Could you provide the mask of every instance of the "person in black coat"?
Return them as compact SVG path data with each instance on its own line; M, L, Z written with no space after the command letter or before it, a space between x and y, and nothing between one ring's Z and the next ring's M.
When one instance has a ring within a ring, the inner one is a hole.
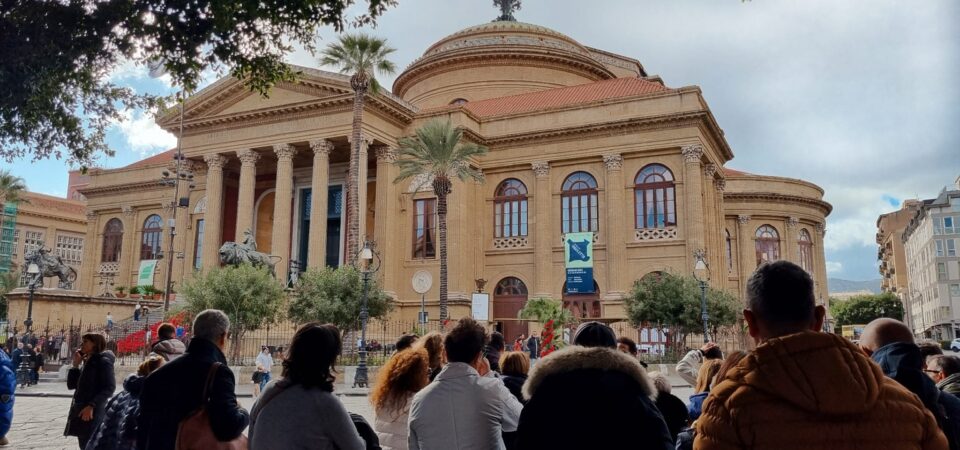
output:
M105 350L107 340L101 335L94 332L83 335L81 348L74 353L72 367L68 373L67 388L75 391L68 415L64 436L77 436L80 449L84 449L88 441L104 416L106 403L113 394L116 387L114 368L115 354ZM82 361L83 367L79 368Z
M202 405L202 397L208 374L214 363L221 363L213 378L206 405L213 433L221 441L228 441L238 438L249 422L249 414L237 402L235 391L235 378L228 366L223 352L230 324L226 315L220 310L204 310L194 319L193 336L185 354L161 367L146 378L141 394L137 436L137 448L141 450L174 450L179 424Z
M686 405L682 400L671 393L671 385L667 377L658 372L651 372L648 374L653 381L658 393L655 404L663 417L672 438L676 439L678 435L687 425L689 421L689 413Z
M616 351L615 333L609 327L598 322L587 322L578 328L573 346L551 353L536 364L522 390L527 402L520 416L516 445L516 449L616 449L627 448L667 450L673 448L673 440L662 417L651 399L656 393L654 386L637 359ZM565 428L557 411L576 411L576 426ZM564 430L558 433L558 426Z
M139 406L139 399L146 376L164 364L164 357L157 355L150 355L138 368L138 373L127 376L123 383L123 391L115 395L108 401L103 419L85 447L86 450L132 450L136 448L136 435Z
M495 331L490 334L489 340L484 349L486 359L488 360L491 370L499 373L501 371L500 362L502 352L505 350L505 343L504 336L500 333Z

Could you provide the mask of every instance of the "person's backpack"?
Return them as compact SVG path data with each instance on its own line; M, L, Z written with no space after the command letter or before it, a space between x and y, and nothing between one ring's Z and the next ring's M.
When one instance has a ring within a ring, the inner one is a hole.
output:
M374 430L365 419L360 414L350 413L349 414L359 434L366 444L366 450L383 450L380 445L378 436Z
M207 376L203 391L201 406L179 423L176 439L175 450L248 450L248 441L246 436L242 434L238 437L228 442L222 442L217 439L213 432L207 408L208 399L208 393L213 382L215 374L222 364L216 361L211 367Z

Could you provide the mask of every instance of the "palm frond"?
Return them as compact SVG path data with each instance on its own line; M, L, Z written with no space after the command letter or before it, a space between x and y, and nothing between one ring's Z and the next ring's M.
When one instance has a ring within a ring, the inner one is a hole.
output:
M463 181L471 179L480 181L484 178L474 164L476 159L487 153L487 148L471 142L462 142L462 131L454 126L447 120L436 119L428 122L417 129L414 137L406 137L399 140L398 158L395 164L401 170L394 183L421 175L437 177L455 177Z
M336 42L331 42L321 53L320 64L334 67L344 74L351 75L363 73L370 79L370 92L378 93L381 87L375 78L375 74L390 75L396 71L396 65L387 58L397 50L388 46L385 39L362 33L351 33L349 34L342 34Z

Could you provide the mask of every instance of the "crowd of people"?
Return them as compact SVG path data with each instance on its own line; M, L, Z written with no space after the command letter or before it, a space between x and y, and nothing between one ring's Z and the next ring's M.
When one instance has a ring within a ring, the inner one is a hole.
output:
M713 342L687 353L675 368L678 376L692 384L695 393L685 402L674 395L665 373L649 372L637 357L636 343L597 321L579 324L571 344L538 359L524 336L508 352L504 337L469 318L461 318L448 332L401 336L396 351L379 369L369 397L375 418L372 424L348 410L334 394L335 366L342 350L341 331L331 324L310 323L300 327L279 359L282 371L278 379L256 378L260 392L249 412L237 403L236 380L224 355L231 323L223 311L207 310L194 317L192 341L185 348L170 325L161 326L150 356L123 383L123 390L115 395L114 357L101 334L87 333L73 356L67 386L75 391L64 435L76 436L81 449L280 449L297 448L353 450L544 449L835 449L960 450L960 357L944 355L938 345L916 344L910 328L895 319L878 319L867 325L858 344L821 330L826 310L815 302L811 277L797 265L782 261L760 266L749 280L744 318L756 348L724 354ZM14 394L0 385L0 436L7 434ZM269 347L256 358L262 374L275 364ZM0 354L0 384L10 377L12 361Z

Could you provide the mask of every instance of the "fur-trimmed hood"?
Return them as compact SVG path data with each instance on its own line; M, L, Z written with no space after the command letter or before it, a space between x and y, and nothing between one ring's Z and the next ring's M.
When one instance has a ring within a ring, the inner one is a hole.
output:
M657 392L653 382L637 359L614 349L594 347L569 346L540 359L532 369L522 389L524 398L529 400L547 377L578 370L591 369L622 372L639 383L642 392L652 400L656 398Z

